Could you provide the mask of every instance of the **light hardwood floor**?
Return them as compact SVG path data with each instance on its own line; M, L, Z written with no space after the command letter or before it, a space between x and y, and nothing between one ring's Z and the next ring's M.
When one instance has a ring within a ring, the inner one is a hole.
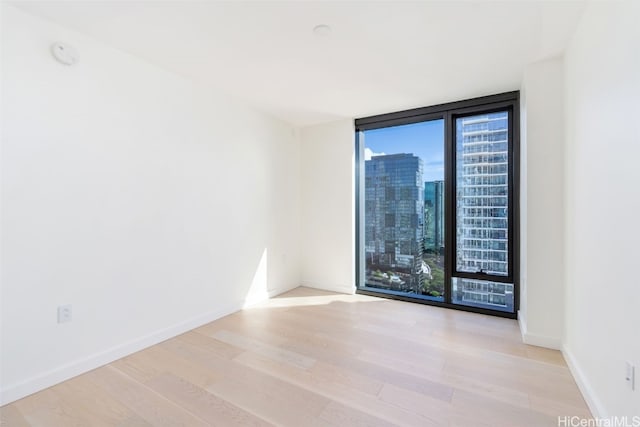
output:
M1 426L230 426L234 425L343 426L557 426L557 416L591 417L560 352L522 344L517 321L365 296L341 295L300 287L268 302L221 319L1 408Z

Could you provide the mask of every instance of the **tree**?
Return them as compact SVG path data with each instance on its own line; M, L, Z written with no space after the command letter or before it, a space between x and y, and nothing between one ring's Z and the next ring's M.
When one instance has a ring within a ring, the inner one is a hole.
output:
M423 293L427 295L435 297L441 297L444 293L444 271L439 267L436 264L432 259L425 259L425 261L429 266L431 270L431 278L425 278L423 281Z

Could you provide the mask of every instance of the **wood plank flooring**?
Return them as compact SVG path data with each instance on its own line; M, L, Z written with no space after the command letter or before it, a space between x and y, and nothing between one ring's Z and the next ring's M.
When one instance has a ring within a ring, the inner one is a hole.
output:
M359 295L341 295L305 288L298 288L258 306L231 315L1 408L0 426L34 426L296 426L557 426L557 416L591 417L560 352L522 344L517 321Z

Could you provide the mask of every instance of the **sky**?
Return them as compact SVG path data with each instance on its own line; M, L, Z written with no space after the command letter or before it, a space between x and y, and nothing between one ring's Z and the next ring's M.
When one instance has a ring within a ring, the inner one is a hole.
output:
M414 124L364 131L365 151L365 160L370 159L372 155L405 153L411 153L423 159L424 175L424 182L444 179L444 120L434 120Z

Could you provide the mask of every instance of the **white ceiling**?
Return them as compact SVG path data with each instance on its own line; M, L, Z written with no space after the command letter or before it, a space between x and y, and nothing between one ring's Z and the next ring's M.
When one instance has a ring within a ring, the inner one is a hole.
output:
M234 95L292 124L302 126L345 117L359 117L518 89L525 65L538 60L561 54L576 26L585 5L584 1L436 1L390 2L370 1L225 2L184 1L18 1L12 3L24 10L69 27L191 79ZM332 26L331 34L323 37L314 35L311 29L320 23Z

